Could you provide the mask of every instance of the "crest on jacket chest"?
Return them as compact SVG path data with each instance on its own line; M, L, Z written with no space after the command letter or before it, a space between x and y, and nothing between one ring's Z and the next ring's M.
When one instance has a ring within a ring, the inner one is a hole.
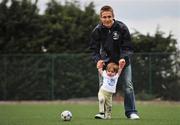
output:
M114 31L112 34L113 40L118 40L120 36L119 32L118 31Z

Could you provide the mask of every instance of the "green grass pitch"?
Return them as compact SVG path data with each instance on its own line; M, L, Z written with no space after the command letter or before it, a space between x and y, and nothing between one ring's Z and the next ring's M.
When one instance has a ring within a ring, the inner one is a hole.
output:
M180 103L166 103L168 102L162 103L164 102L158 103L147 103L137 102L137 106L139 114L141 118L140 120L129 120L124 116L124 112L123 105L122 103L116 104L118 103L113 103L112 115L112 119L110 120L100 120L94 119L94 115L98 112L98 103L62 103L59 101L55 103L54 102L36 103L28 102L30 103L0 103L0 125L179 125L180 123ZM72 120L68 122L69 121L62 121L60 118L60 113L64 110L69 110L72 112L73 116Z

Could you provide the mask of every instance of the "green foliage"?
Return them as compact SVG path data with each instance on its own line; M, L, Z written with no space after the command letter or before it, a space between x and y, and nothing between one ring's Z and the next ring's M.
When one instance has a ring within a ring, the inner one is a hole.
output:
M144 91L144 88L146 88L146 93L152 94L152 93L158 97L162 97L164 99L171 99L175 100L180 97L176 97L180 95L178 94L174 94L175 86L180 90L179 83L177 80L180 76L179 76L177 71L178 69L177 67L179 63L178 58L179 60L178 54L178 50L176 47L176 40L172 38L172 34L169 34L167 37L163 37L164 33L158 29L157 30L154 37L149 35L149 34L145 35L138 33L140 32L135 32L132 36L135 48L135 52L147 52L143 54L139 54L139 56L135 59L133 59L133 64L136 72L138 70L139 73L134 73L134 77L138 78L136 80L135 78L136 88L140 91ZM142 80L139 76L139 75L144 77L145 80L143 82Z
M151 34L144 35L137 31L135 31L132 35L132 40L134 44L135 52L176 52L177 48L176 47L177 42L176 39L174 39L172 34L171 33L166 37L164 37L164 35L165 33L158 28L157 29L154 36L149 35Z
M92 61L84 57L82 53L89 53L88 48L90 34L95 25L98 23L98 16L95 11L93 2L81 9L80 4L75 0L70 2L66 1L64 5L54 0L49 1L45 13L39 15L39 10L37 6L37 0L33 3L29 0L11 0L11 4L7 5L9 0L3 0L0 3L0 52L1 56L0 67L1 71L0 80L0 99L53 99L51 98L60 99L65 99L74 97L91 96L95 94L97 79L95 67L92 63ZM135 92L140 93L144 92L148 94L152 93L158 97L165 99L179 100L180 93L177 92L180 88L179 75L179 56L178 49L176 47L177 42L171 33L166 37L164 37L164 33L157 28L155 35L153 37L149 34L143 35L137 31L132 34L132 40L134 44L136 55L132 57L133 75L135 86ZM80 56L75 58L71 55L59 55L55 56L50 54L60 53L79 54ZM44 47L47 51L47 56L38 55L45 52ZM55 69L59 70L51 71L52 64L55 65ZM11 55L14 54L27 54L24 56ZM36 57L29 55L27 55L32 53L34 54L38 53ZM35 92L33 93L25 93L28 91ZM55 61L55 64L51 59L52 57ZM89 84L89 80L94 84ZM54 93L59 96L53 96ZM85 73L85 77L81 76ZM43 91L39 89L43 87ZM86 88L86 92L82 90ZM17 92L21 90L21 94ZM57 84L61 81L62 84ZM77 86L80 89L76 90ZM66 95L61 95L66 92ZM7 56L1 54L8 54ZM143 81L141 76L145 79ZM67 65L64 68L63 65ZM23 88L29 88L27 90ZM92 89L94 93L91 93Z
M0 68L2 72L0 76L1 77L0 84L1 95L1 99L16 100L25 99L23 100L34 99L49 99L50 97L50 93L48 93L50 89L50 88L51 68L50 70L51 61L48 56L38 55L34 56L30 55L22 56L24 55L18 55L14 56L8 55L7 56L3 56L1 59L2 64L1 62Z
M98 83L97 68L96 70L95 65L91 60L89 54L29 54L20 54L12 55L1 55L0 62L0 100L40 100L61 99L65 99L83 97L97 96L98 88ZM139 99L144 99L161 98L167 100L180 100L179 85L177 72L178 68L166 67L166 69L160 69L167 65L160 61L164 55L166 57L170 55L166 54L166 55L161 54L155 55L134 54L132 62L133 76L133 80L136 94L137 94ZM155 60L160 63L155 64ZM151 98L150 95L154 95Z
M86 6L84 11L80 9L79 5L76 3L67 2L64 6L54 1L53 1L49 3L44 16L47 18L47 22L45 22L46 31L45 34L49 34L49 38L45 41L45 45L48 49L51 52L55 52L62 53L66 52L67 53L82 53L87 51L89 38L89 34L93 28L98 19L96 13L95 15L94 7L93 3L90 3L87 7Z
M97 72L95 67L91 61L89 57L91 55L81 54L76 55L72 54L73 55L68 54L64 54L62 55L56 56L55 65L55 86L54 84L56 99L66 99L71 98L84 97L95 96L97 95L98 87Z
M90 55L82 54L75 55L73 54L49 55L50 54L45 55L41 54L42 55L25 55L19 54L21 55L7 55L1 56L0 60L0 69L2 72L0 75L0 100L39 100L62 99L66 99L70 98L81 97L96 96L98 87L98 81L96 68L90 59Z
M175 97L179 96L179 94L177 95L173 94L175 89L170 86L176 86L179 90L179 82L177 81L179 77L177 71L178 69L177 64L178 66L178 61L176 57L176 54L166 53L162 54L164 53L140 53L135 56L133 56L133 75L136 91L140 92L145 90L146 92L147 93L156 95L158 97L162 97L162 98L166 95L166 99L171 99ZM142 77L143 75L143 79L142 81ZM168 98L167 96L168 94L169 96Z
M77 2L73 3L74 2L66 2L65 5L61 5L60 3L53 0L48 3L44 14L40 16L37 6L37 0L34 4L27 0L17 1L19 0L13 0L9 7L5 4L9 1L5 0L0 3L0 53L42 53L42 47L45 47L49 53L82 53L87 51L88 49L89 34L95 25L98 21L98 17L95 12L93 3L91 3L82 10Z
M32 48L35 46L32 46L34 40L36 36L39 31L38 21L37 21L39 16L38 15L38 10L36 6L27 0L24 0L21 2L14 0L13 0L11 4L12 5L8 7L6 6L7 2L3 3L1 3L1 5L0 10L1 8L0 14L3 19L2 20L0 26L1 31L0 32L0 52L3 53L25 53L29 52L29 53L33 51Z

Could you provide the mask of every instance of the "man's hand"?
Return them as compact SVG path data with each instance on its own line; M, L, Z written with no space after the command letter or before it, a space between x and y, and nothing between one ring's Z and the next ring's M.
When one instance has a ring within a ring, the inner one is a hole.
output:
M119 62L119 68L123 69L125 65L126 64L125 59L120 59Z
M98 68L103 68L103 67L105 64L103 60L99 60L97 63L97 68L100 69Z

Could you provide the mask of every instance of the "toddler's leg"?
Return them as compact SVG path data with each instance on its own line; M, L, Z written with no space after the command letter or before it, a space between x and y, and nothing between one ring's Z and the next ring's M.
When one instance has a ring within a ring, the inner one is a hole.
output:
M105 106L104 108L105 103L105 99L103 91L100 89L98 94L99 106L99 113L95 115L95 118L98 119L105 119L105 108L104 110Z
M106 97L105 108L106 112L105 113L106 119L111 119L112 111L112 94L108 94Z
M99 106L99 111L100 113L104 113L105 111L104 106L105 108L105 98L102 92L101 93L101 89L98 94Z

